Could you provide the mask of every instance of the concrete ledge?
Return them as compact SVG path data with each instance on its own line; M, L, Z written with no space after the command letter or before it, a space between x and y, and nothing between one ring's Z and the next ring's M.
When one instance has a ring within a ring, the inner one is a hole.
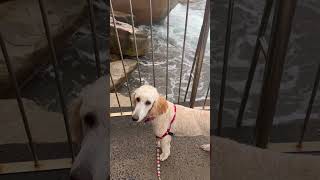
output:
M213 137L212 140L213 147L212 151L213 175L213 179L234 180L234 179L241 180L282 180L286 179L295 180L318 180L320 176L319 166L320 168L320 157L311 155L299 154L290 154L275 152L269 150L261 149L255 147L242 144L225 138Z
M67 140L63 117L61 113L54 112L50 112L43 108L37 105L33 100L23 99L25 110L27 115L31 133L33 138L36 143L45 142L64 142ZM23 123L16 99L0 99L0 115L6 118L1 118L0 135L0 144L24 143L28 141L27 140Z

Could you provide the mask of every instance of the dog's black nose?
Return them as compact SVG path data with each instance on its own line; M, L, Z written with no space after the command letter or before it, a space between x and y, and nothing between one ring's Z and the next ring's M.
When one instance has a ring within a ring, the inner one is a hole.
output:
M132 118L133 121L137 121L139 120L133 117Z

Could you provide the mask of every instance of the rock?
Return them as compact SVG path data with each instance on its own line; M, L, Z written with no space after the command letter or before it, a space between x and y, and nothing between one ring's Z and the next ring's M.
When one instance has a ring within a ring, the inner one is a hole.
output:
M130 107L131 103L130 105L130 100L128 96L128 94L125 94L117 93L120 103L121 107ZM115 93L110 93L110 107L119 107L117 99Z
M131 16L131 14L130 13L126 13L118 11L114 11L115 19L118 21L124 22L129 24L132 25ZM134 22L136 21L134 14L133 16Z
M6 44L13 68L20 85L40 66L48 63L50 59L50 56L39 7L38 1L29 1L11 0L0 4L0 30ZM47 11L48 20L56 49L61 48L69 34L71 34L80 23L79 22L86 9L86 0L71 0L67 1L61 0L56 0L54 1L44 1ZM2 51L0 51L0 97L8 97L8 94L11 90L11 85L5 63L3 58Z
M110 72L112 76L116 89L117 88L126 81L125 75L122 64L121 60L117 60L119 61L114 61L110 63ZM127 76L134 71L137 67L137 62L136 60L128 59L124 59L124 63L127 75ZM110 81L110 91L113 92L114 90L111 80Z
M61 113L54 112L50 112L43 108L39 106L31 100L23 99L23 102L27 116L30 128L31 133L34 141L38 143L43 142L67 142L66 134L63 117ZM16 99L0 99L0 112L1 116L6 118L1 118L0 135L0 144L25 143L27 142L27 139L23 123L18 106Z
M134 37L132 29L132 25L118 21L116 21L116 24L119 36L122 51L123 55L130 56L136 56L135 44ZM138 56L141 56L145 54L149 46L149 42L148 37L145 32L142 31L136 28L135 29ZM110 18L110 52L116 54L120 54L117 39L113 22L112 18Z
M136 19L135 24L148 24L151 22L150 21L149 0L133 0L132 3L133 14L135 15ZM156 23L162 20L166 17L167 13L167 0L153 0L152 3L152 18L154 23ZM114 10L130 14L130 10L129 1L127 0L118 0L112 2L113 8ZM178 1L179 0L170 0L170 10L171 10L177 5Z

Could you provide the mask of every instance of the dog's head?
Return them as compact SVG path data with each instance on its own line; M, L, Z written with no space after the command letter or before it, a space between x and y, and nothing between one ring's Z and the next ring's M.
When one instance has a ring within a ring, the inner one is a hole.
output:
M69 107L69 115L71 123L71 129L74 141L81 146L74 162L71 168L70 175L72 180L96 180L107 179L108 174L107 174L109 149L107 141L107 122L106 118L107 112L107 94L106 90L107 86L107 79L105 77L99 79L92 84L85 87L81 92L79 97L73 101Z
M134 110L132 116L133 121L141 122L143 120L150 117L150 118L154 118L166 112L168 105L166 99L159 94L157 90L157 89L152 86L148 85L143 85L134 91L132 95L132 99L134 106Z

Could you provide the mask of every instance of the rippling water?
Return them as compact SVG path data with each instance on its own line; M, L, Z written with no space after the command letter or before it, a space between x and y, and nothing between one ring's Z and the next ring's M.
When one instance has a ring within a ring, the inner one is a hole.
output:
M294 19L292 32L289 45L286 63L284 69L276 114L275 123L284 123L303 120L311 92L319 58L320 23L314 23L319 22L320 12L320 1L315 0L298 1L298 5ZM224 119L224 126L234 125L248 72L258 27L265 1L253 0L240 0L235 2L234 17L233 22L229 64L226 88ZM63 73L63 85L67 101L75 96L84 85L95 80L94 52L93 52L88 18L84 23L72 36L68 41L69 45L57 54L62 63ZM169 99L177 100L184 27L184 22L186 6L179 4L170 13L169 82ZM48 66L22 91L24 96L51 110L60 111L57 93L53 76L52 67ZM221 74L225 28L228 1L215 1L215 11L211 13L212 31L215 35L211 43L212 51L211 55L215 63L214 72L215 79L219 79ZM196 46L204 12L204 0L191 4L187 35L185 60L183 76L182 93L183 97ZM161 93L165 93L166 45L166 19L163 22L153 27L154 37L156 72L156 84L159 88ZM264 66L264 62L262 58L258 64L243 122L247 125L252 125L255 121L259 98ZM108 35L105 30L106 20L105 3L100 3L95 7L99 7L96 12L97 20L97 31L101 58L106 64L107 54L107 45ZM207 90L209 79L209 43L208 41L197 98L203 99ZM146 57L141 58L141 68L143 79L146 83L153 83L150 50ZM320 105L320 93L318 93L313 108L311 118L320 119L319 109ZM136 70L130 77L130 86L135 87L139 85L138 74ZM149 30L148 27L142 26L138 28ZM126 88L122 88L121 92L126 92Z
M177 101L180 78L180 74L185 23L186 9L186 4L179 4L170 12L169 21L169 53L168 55L169 59L168 70L169 74L168 87L168 98L172 101ZM199 36L202 24L204 14L205 0L201 0L197 2L190 3L185 51L185 55L183 67L180 101L184 98L185 93L192 64ZM166 70L167 62L166 64L167 56L167 18L163 22L153 25L154 53L155 68L156 86L160 92L160 93L164 95L166 90ZM210 77L210 39L208 38L199 86L197 96L197 100L204 99L209 85ZM141 57L141 65L140 63L141 76L144 83L153 85L152 62L151 47L145 57ZM139 86L139 78L138 73L136 70L129 78L129 83L132 89ZM149 26L142 26L138 27L142 30L150 32ZM124 93L128 90L123 87L120 91ZM191 85L189 88L189 94L188 98L190 97L191 89Z
M67 103L78 94L83 86L94 81L96 77L95 61L90 27L88 17L86 17L81 25L72 35L67 41L67 46L57 52L58 59L61 63L61 76L63 80L62 84ZM170 37L169 41L170 45L169 54L169 97L171 100L178 95L178 91L180 67L183 38L186 6L179 4L171 11L170 18ZM23 96L33 100L47 109L54 111L61 111L52 66L45 66L41 72L23 89ZM188 29L187 35L185 59L182 83L182 90L185 89L195 50L199 34L201 27L205 4L203 0L190 5ZM165 93L165 80L166 58L166 28L166 19L163 22L153 27L156 76L156 84L161 93ZM109 37L106 30L107 18L106 14L108 14L105 2L101 0L95 2L95 11L97 36L102 64L102 69L106 71L107 48L107 44ZM208 43L201 78L199 85L198 99L203 99L209 84L209 41ZM145 57L141 57L141 73L145 83L152 83L152 62L150 59L151 49ZM129 78L132 89L139 86L137 69ZM126 94L126 88L122 87L120 91ZM148 27L142 26L138 28L148 30ZM184 95L184 90L181 94Z
M285 123L304 119L306 108L310 97L317 66L319 62L319 57L320 47L318 43L320 39L320 24L314 22L319 22L320 12L320 1L313 0L299 1L293 23L293 27L290 39L280 90L275 121L276 124L281 123ZM237 117L239 106L250 64L258 28L262 14L265 1L251 0L241 0L235 2L234 13L234 18L232 24L232 31L229 62L226 89L224 119L224 125L229 126L234 126ZM216 63L214 73L217 79L221 79L224 38L225 30L228 1L216 1L215 6L215 10L212 16L213 28L212 33L217 34L212 41L214 59ZM251 125L255 122L256 114L258 106L264 67L264 61L262 57L257 67L253 84L244 117L244 124ZM314 104L311 118L320 119L319 111L320 105L319 92ZM219 82L217 82L217 87L219 87Z

